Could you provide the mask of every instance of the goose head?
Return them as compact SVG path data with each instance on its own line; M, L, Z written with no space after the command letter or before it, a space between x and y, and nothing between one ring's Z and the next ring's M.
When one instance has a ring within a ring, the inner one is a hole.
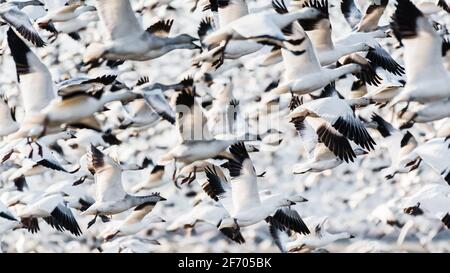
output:
M86 65L93 63L94 63L104 56L107 52L106 47L103 45L99 43L92 43L87 47L86 52L83 57L83 63Z

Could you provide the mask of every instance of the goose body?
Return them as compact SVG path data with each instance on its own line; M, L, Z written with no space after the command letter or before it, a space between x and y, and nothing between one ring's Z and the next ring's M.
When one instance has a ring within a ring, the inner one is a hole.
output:
M99 14L100 18L107 30L108 40L102 44L96 43L89 46L84 57L84 62L88 63L101 58L116 60L120 59L125 60L132 60L143 61L153 59L161 56L175 49L194 49L198 47L192 43L195 39L188 35L184 34L172 38L160 37L142 29L131 7L129 0L110 1L104 0L96 0L95 4Z

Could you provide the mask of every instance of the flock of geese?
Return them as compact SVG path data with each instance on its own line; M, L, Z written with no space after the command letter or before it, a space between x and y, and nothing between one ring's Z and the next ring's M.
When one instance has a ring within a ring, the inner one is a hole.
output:
M184 0L1 0L0 5L1 76L0 81L0 250L11 252L93 251L97 252L262 251L302 252L307 251L449 251L450 207L450 60L449 7L445 1L379 0Z

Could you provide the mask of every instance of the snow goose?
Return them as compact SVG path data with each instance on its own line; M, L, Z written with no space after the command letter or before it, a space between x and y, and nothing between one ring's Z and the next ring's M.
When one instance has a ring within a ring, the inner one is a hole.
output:
M399 128L407 128L411 127L415 123L424 123L432 121L440 120L450 116L450 99L444 99L431 102L414 107L410 107L404 108L397 114L399 118L405 122Z
M401 80L397 81L389 82L385 83L385 82L377 88L372 90L366 94L362 95L365 97L370 99L378 104L385 105L392 99L401 92L402 88L404 87L406 82L404 80Z
M149 178L140 183L134 186L132 189L133 192L138 192L142 190L148 190L163 184L162 178L164 174L165 167L161 165L155 165L150 173Z
M450 187L445 185L432 183L424 186L417 192L410 196L406 197L403 204L404 212L411 215L420 215L425 213L437 218L450 230Z
M334 44L332 38L332 26L329 17L328 4L328 0L321 1L311 0L309 1L305 1L303 5L307 7L315 8L321 11L322 16L314 20L301 20L299 21L303 28L307 33L313 45L316 50L318 59L323 66L332 64L339 60L342 57L351 53L362 51L367 51L371 48L366 43L362 42L356 42L353 44L344 45Z
M322 67L317 57L316 52L308 36L297 22L292 24L290 36L292 40L297 39L301 39L304 41L299 44L289 46L289 50L282 49L283 60L285 71L283 81L275 88L270 91L273 94L281 94L289 92L301 95L310 93L323 88L339 77L350 73L354 73L362 80L370 84L376 85L380 82L378 76L372 66L360 56L348 57L344 61L342 66L333 69ZM297 54L294 52L303 52L303 54Z
M326 228L326 224L328 220L328 217L308 217L304 219L304 220L307 225L313 228L310 234L304 235L297 234L297 239L291 242L287 242L285 246L288 252L294 252L302 250L304 248L308 248L313 249L326 247L328 245L338 240L356 238L347 232L335 233L329 233Z
M158 164L162 165L166 164L174 159L176 164L177 161L187 164L197 161L215 157L224 152L227 147L236 142L234 139L226 139L224 140L211 137L209 130L204 126L207 122L206 116L203 112L202 108L195 99L195 90L183 89L176 99L176 104L178 115L176 122L183 141L171 149L167 154L163 156Z
M217 13L219 21L218 24L219 27L223 27L236 20L240 18L249 14L249 10L247 4L245 0L224 1L218 0L210 0L208 4L203 7L203 11L210 9L212 13Z
M405 47L404 55L404 59L407 81L405 87L399 95L395 97L391 104L406 101L417 101L423 103L444 99L448 99L450 95L450 76L445 68L441 56L442 48L442 40L433 28L431 24L421 11L409 0L399 0L393 18L393 27L400 33L402 41Z
M39 34L35 29L28 15L20 10L26 5L43 5L38 1L29 1L25 3L10 1L11 2L0 3L0 25L5 22L13 28L25 38L36 46L41 47L45 46L45 43L42 39Z
M204 10L209 9L214 13L219 14L214 20L209 17L204 18L200 23L198 33L202 45L205 45L204 38L208 35L212 33L215 29L219 29L240 18L249 14L247 4L244 0L228 1L222 1L212 0L209 4L204 7ZM254 41L247 41L233 40L223 44L222 44L199 55L192 61L195 63L201 60L212 58L212 66L217 68L222 60L217 60L217 57L223 55L223 58L228 59L237 59L241 57L255 52L261 49L264 46ZM218 62L217 65L213 62Z
M90 168L96 173L94 175L96 187L96 194L95 203L82 213L82 215L95 215L95 218L87 225L89 227L94 224L98 215L110 215L120 213L134 207L147 203L154 203L167 200L156 193L145 196L136 196L130 195L124 191L122 184L122 170L119 164L111 158L103 153L95 147L91 145L90 151L88 154L90 164Z
M260 12L246 15L234 21L206 36L203 41L208 45L219 45L222 41L232 39L237 40L248 39L257 41L263 43L275 44L284 47L283 43L286 39L283 34L282 29L293 22L299 19L313 19L321 14L318 10L310 8L306 8L288 13L280 14L277 12L270 10ZM275 9L277 9L281 5L275 0L272 2Z
M240 142L230 147L230 151L235 158L228 161L228 167L231 178L231 190L229 184L225 181L223 177L218 176L214 168L207 167L205 171L207 180L202 189L212 198L221 204L229 214L229 216L221 220L217 226L220 231L229 238L239 243L244 243L245 241L240 232L240 227L244 227L252 225L264 220L273 225L277 224L281 227L291 229L297 232L307 234L309 230L295 210L283 208L293 205L297 202L303 202L307 200L300 196L285 197L287 196L277 194L269 196L261 201L257 184L257 177L254 167L243 142Z
M41 218L51 226L59 231L63 231L67 230L75 236L80 236L82 232L76 220L61 195L57 194L41 198L34 203L27 205L18 215L20 218L23 225L32 233L39 231L39 227L38 218Z
M356 155L351 146L349 139L366 150L374 149L375 142L367 131L362 121L356 117L351 107L350 100L344 100L334 96L317 99L297 106L289 115L289 117L296 127L302 136L310 135L306 139L311 154L317 143L321 142L338 157L346 162L353 161Z
M3 96L0 100L0 123L2 128L0 130L0 136L6 136L12 133L17 131L19 129L19 125L16 120L15 113L15 107L11 108L8 104L8 100L6 96L4 94Z
M153 209L157 202L151 202L145 203L136 207L117 227L110 231L108 235L105 236L105 240L108 241L120 236L127 236L135 234L139 232L144 229L148 228L150 224L157 223L165 222L165 220L158 216L153 215L147 216Z
M428 165L444 178L443 179L450 185L450 165L448 159L450 156L450 137L442 138L434 138L425 142L421 144L401 159L401 162L406 162L405 167L410 166L413 164L420 164L421 161L425 162Z
M383 138L383 145L388 151L391 162L390 167L385 171L387 179L392 179L396 174L408 172L419 166L414 165L407 167L401 160L404 156L408 155L411 151L417 147L417 142L413 135L408 131L404 133L397 129L393 127L393 125L384 120L382 117L374 113L372 116L372 121L376 124L375 128L376 128Z
M139 81L135 90L136 92L140 92L148 106L164 119L168 121L172 124L176 123L175 122L175 113L167 100L164 95L165 92L171 90L179 91L185 88L189 88L193 83L192 78L187 78L178 83L174 84L167 85L159 83L149 83L148 77L142 77Z
M20 222L8 208L0 201L0 240L4 233L15 228L21 227L21 223Z
M46 15L36 20L36 24L41 28L54 32L56 27L53 24L56 22L66 22L75 19L83 13L96 10L94 6L85 5L81 3L76 3L60 6L62 7L52 9L48 11Z
M370 60L375 65L379 66L388 71L396 75L400 75L404 74L404 70L379 44L375 39L387 37L385 31L379 30L367 33L359 32L354 32L347 36L333 41L332 36L332 29L329 18L328 11L328 1L320 1L312 0L306 1L303 5L307 7L311 7L320 10L323 16L315 20L299 20L300 23L309 36L317 52L318 59L322 65L329 65L339 60L339 58L351 53L360 52L360 55ZM373 7L378 7L375 3Z
M51 100L55 98L55 94L52 77L49 70L21 39L17 36L13 30L9 29L7 32L8 44L13 58L16 65L16 70L21 92L25 114L28 115L39 112L48 105Z
M60 96L52 100L41 112L45 117L48 127L55 127L61 124L81 121L85 118L89 118L95 113L102 110L107 103L115 101L129 101L135 99L138 95L128 90L121 90L108 92L104 89L99 90L91 90L87 92L80 91L60 92Z
M74 173L78 171L78 167L75 170L69 171L64 167L47 146L41 145L38 141L30 142L27 139L27 142L17 146L12 149L2 158L2 162L10 159L15 154L17 154L20 161L20 168L11 174L8 178L9 180L13 181L22 177L34 176L35 175L42 174L49 170L53 170L68 173Z
M389 1L388 0L374 1L370 1L370 4L367 8L363 16L361 12L356 6L354 0L343 0L340 7L343 14L347 22L353 30L360 32L368 32L376 30L378 26L379 21L384 12Z
M83 59L85 64L103 58L115 60L119 59L124 60L132 60L143 61L157 58L175 49L195 49L199 47L193 43L196 39L186 34L182 34L172 38L160 37L142 29L131 7L129 0L120 0L112 2L107 0L96 0L95 3L101 19L106 28L109 39L107 42L102 44L96 43L91 44L87 49Z

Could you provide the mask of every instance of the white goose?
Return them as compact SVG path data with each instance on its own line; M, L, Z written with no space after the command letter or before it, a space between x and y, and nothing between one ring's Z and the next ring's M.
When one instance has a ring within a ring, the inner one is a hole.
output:
M367 131L362 121L357 118L352 110L351 106L355 105L352 100L343 100L336 96L320 98L297 106L288 116L302 135L309 135L305 140L309 142L307 146L311 155L317 144L320 141L340 159L348 162L353 161L356 155L351 146L349 139L358 145L368 150L374 149L375 142Z
M167 200L157 193L146 196L132 196L125 192L122 185L122 170L119 164L92 145L88 155L91 169L96 173L94 175L96 187L96 194L95 203L82 213L82 215L95 215L95 218L88 224L88 228L94 224L98 215L110 215L120 213L134 207L147 203L154 203Z
M157 223L161 223L166 221L158 216L153 215L147 216L153 209L157 202L149 202L138 206L121 222L114 228L105 236L105 240L108 241L120 236L128 236L133 235L141 231L141 230L148 229L150 224Z
M315 20L305 20L299 22L307 33L313 45L316 50L318 59L323 66L329 65L334 63L342 57L351 53L362 51L367 51L371 48L366 43L362 42L356 42L352 44L345 45L335 44L332 39L332 26L329 17L328 2L327 0L321 1L311 0L309 1L305 1L303 5L309 7L315 8L321 11L322 16Z
M404 157L417 147L417 142L413 135L408 131L404 133L397 129L393 127L393 125L384 120L382 117L376 114L372 114L372 121L376 124L375 128L376 128L383 138L383 145L388 151L391 162L390 166L385 172L385 177L388 179L392 179L396 174L401 173L405 173L410 171L418 167L417 163L409 166L405 166L408 162L403 162L403 157Z
M63 231L67 230L75 236L80 236L82 232L70 209L60 194L56 194L41 198L40 198L35 202L26 206L18 215L20 218L23 225L32 233L39 231L38 218L41 218L58 231Z
M224 153L227 147L236 142L234 139L228 140L215 139L210 136L210 131L203 127L207 120L202 108L195 99L195 90L188 90L184 89L178 96L176 100L177 112L179 112L176 123L181 135L182 142L174 147L165 155L161 158L158 164L164 165L173 160L181 162L187 164L189 164L195 161L202 160L214 157Z
M222 41L232 39L236 40L249 39L265 43L269 42L283 47L283 41L286 40L282 30L286 26L299 19L312 19L320 15L320 12L315 9L309 8L305 8L300 10L291 12L292 13L280 14L271 10L264 11L247 15L235 20L206 36L203 41L208 45L219 45ZM276 1L273 1L274 6L278 5Z
M5 233L7 231L21 226L20 222L8 208L0 201L0 238L1 240L1 235Z
M2 22L5 22L13 28L19 33L26 39L31 42L38 47L43 47L46 43L42 39L39 34L35 29L30 19L27 14L20 10L27 5L42 5L41 1L33 0L25 2L15 1L10 1L0 4L0 25L5 24Z
M217 226L220 231L229 238L239 243L244 243L245 241L240 232L240 227L250 226L264 220L273 225L282 226L300 233L308 234L309 230L295 210L287 209L281 209L295 204L295 202L303 202L307 200L300 196L292 196L288 198L283 195L272 195L261 201L257 183L257 176L250 158L244 144L242 142L231 145L230 150L235 159L230 159L227 165L232 178L231 183L231 189L223 177L218 176L214 168L206 168L205 172L208 179L203 188L206 193L212 198L221 204L229 214L229 216L221 220Z
M129 0L119 0L115 1L101 0L96 0L95 4L99 13L101 20L107 29L108 41L102 44L96 43L91 44L87 49L83 59L84 63L88 63L103 58L117 60L115 59L144 61L156 58L176 49L194 49L198 47L193 43L196 39L186 34L184 34L171 38L160 37L142 29L131 7Z
M356 73L361 79L370 84L377 85L379 82L379 77L371 66L366 60L359 56L355 56L351 58L346 58L343 65L335 69L322 67L319 61L315 50L308 36L296 21L292 26L291 32L289 36L293 40L301 39L304 41L299 44L293 45L287 45L289 50L282 49L283 62L285 68L284 77L281 83L270 92L274 94L281 94L290 92L301 95L310 93L323 88L339 77L351 73ZM303 52L301 55L294 52Z
M433 183L424 186L416 193L406 198L403 203L404 212L411 215L420 215L425 213L437 218L450 230L450 188L446 185Z
M0 100L0 126L1 124L0 133L0 137L9 135L10 134L15 132L19 129L19 125L16 120L15 115L15 107L11 108L8 104L8 100L4 94L3 96Z
M388 0L374 1L370 1L370 4L367 8L363 16L361 12L356 6L354 0L342 0L340 7L342 12L347 22L354 31L361 32L370 32L378 29L379 28L378 24L380 19L384 12L389 1Z
M53 25L55 22L65 22L76 19L77 17L86 12L95 11L95 7L91 6L85 5L81 2L75 3L67 5L63 5L59 7L55 7L48 11L46 15L36 20L36 24L41 28L54 32L56 27Z
M410 0L398 0L396 11L393 16L394 24L398 30L405 48L404 57L407 81L405 87L399 95L395 97L391 104L406 101L417 101L423 103L431 102L450 98L450 76L443 64L441 55L442 49L442 41L440 37L433 28L431 24L428 20L417 8Z
M138 192L142 190L147 190L151 189L160 185L163 183L162 178L164 174L165 167L161 165L158 165L154 166L148 178L142 182L132 187L132 192Z
M247 3L243 0L225 1L211 0L209 4L204 7L204 10L209 9L218 15L214 20L208 17L204 18L200 23L198 34L203 45L203 38L213 32L215 28L219 29L226 26L232 22L237 20L240 18L249 14ZM222 55L226 59L237 59L241 57L255 52L261 49L264 46L254 41L249 41L233 40L227 43L225 48L224 44L209 50L192 59L194 63L204 60L212 59L211 62L220 62L217 59L218 55ZM219 65L213 65L216 67Z
M7 33L8 43L12 56L16 65L16 70L21 92L25 114L30 116L39 112L46 107L55 96L54 84L49 70L22 40L15 33L12 29L9 29Z
M446 137L436 138L426 141L425 143L421 144L401 159L401 162L404 162L406 167L410 166L413 164L419 165L421 161L425 162L428 165L444 178L443 179L450 185L450 163L447 158L450 158L450 137Z
M326 247L328 245L338 240L356 238L348 232L334 233L329 233L326 228L326 224L328 220L328 217L308 217L304 219L306 224L311 227L315 227L313 228L310 234L304 235L297 234L297 239L294 241L286 243L286 248L288 252L294 252L299 251L305 248L313 249Z

